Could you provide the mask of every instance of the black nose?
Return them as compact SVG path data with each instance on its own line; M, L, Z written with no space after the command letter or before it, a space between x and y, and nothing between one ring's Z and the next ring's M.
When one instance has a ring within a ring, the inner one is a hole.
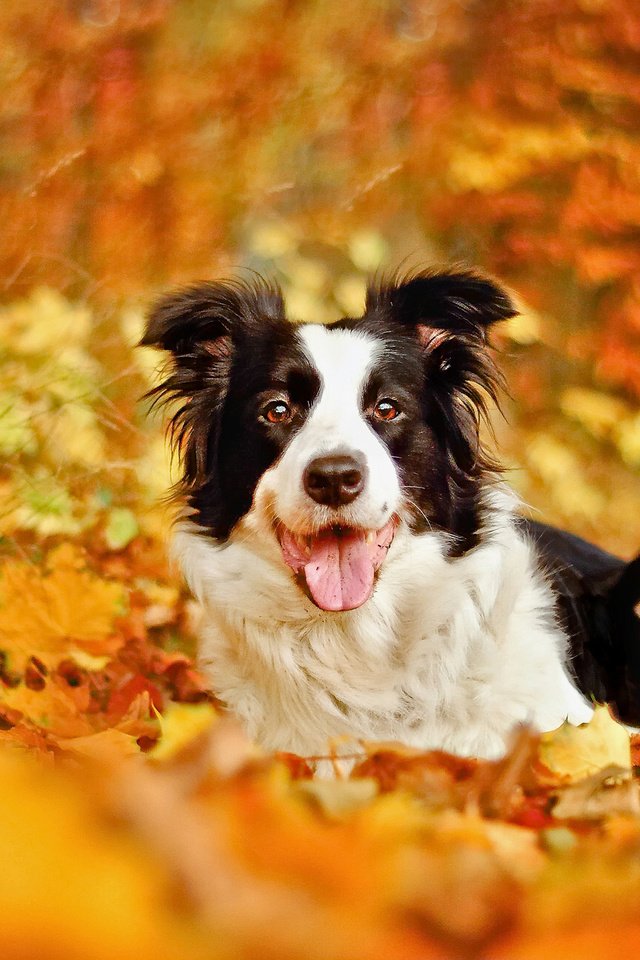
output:
M366 468L363 458L349 454L338 454L316 458L311 461L304 472L303 479L304 488L308 495L319 504L335 507L351 503L361 492L365 484Z

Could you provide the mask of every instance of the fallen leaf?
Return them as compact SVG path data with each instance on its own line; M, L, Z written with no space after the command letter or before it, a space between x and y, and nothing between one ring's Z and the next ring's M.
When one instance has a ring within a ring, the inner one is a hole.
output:
M640 816L640 784L632 777L630 769L611 765L584 779L572 783L558 791L557 800L552 809L552 816L557 819L578 820L600 820L610 816Z
M123 603L123 590L120 584L101 580L85 569L82 551L70 546L62 546L48 555L46 569L26 562L4 564L0 581L0 648L6 652L12 669L23 672L32 656L37 656L47 667L52 667L62 658L72 656L77 649L96 656L114 653L122 645L122 639L113 632L114 621Z
M209 730L218 718L211 704L205 702L201 703L173 703L169 704L164 714L160 717L161 735L159 740L150 755L154 760L163 761L173 758L178 754L194 740Z
M304 780L299 783L298 789L301 794L315 803L325 816L333 820L338 820L348 816L369 803L378 794L378 786L375 780L371 778L367 779L362 778L353 780Z
M134 736L117 729L112 728L84 736L71 738L58 738L58 745L64 751L99 763L110 764L132 756L140 755L140 749Z
M572 780L579 780L603 768L613 764L623 768L629 768L631 763L629 735L623 726L614 720L606 707L597 707L589 724L578 727L565 724L553 733L544 734L541 740L539 754L541 762L553 773Z

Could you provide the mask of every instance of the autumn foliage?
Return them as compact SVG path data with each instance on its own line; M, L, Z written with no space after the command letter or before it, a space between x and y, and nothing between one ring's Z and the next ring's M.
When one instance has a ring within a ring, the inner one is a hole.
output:
M176 628L188 637L193 613L160 567L150 570L150 545L138 535L123 549L58 545L38 562L12 559L3 564L0 634L4 653L0 707L2 791L0 825L4 861L0 889L5 916L2 933L3 957L89 958L312 957L551 957L559 946L577 958L587 935L605 957L609 930L631 949L638 944L640 794L631 774L628 734L602 708L586 730L566 729L537 741L524 730L506 761L490 763L407 750L399 745L363 744L350 777L316 781L303 758L262 756L210 700L189 656L171 649Z
M3 96L0 148L2 313L0 320L0 815L1 960L227 960L231 958L401 960L525 960L629 956L640 948L640 795L625 731L601 709L587 729L563 729L539 740L522 730L506 760L494 764L410 751L396 744L363 744L348 775L317 781L303 757L261 755L209 695L194 659L199 612L165 559L173 509L162 500L173 479L160 425L139 399L155 381L156 357L137 348L147 301L164 285L251 268L280 279L293 317L323 321L359 311L367 276L379 269L454 258L494 271L519 295L522 311L496 337L512 396L495 428L516 488L549 518L628 556L640 547L640 245L640 9L630 0L488 0L475 4L441 0L230 0L224 3L169 0L45 0L0 5Z
M262 756L209 699L189 657L171 650L175 626L190 634L188 601L166 583L161 567L142 586L139 574L150 562L144 538L116 551L65 545L52 548L41 561L8 560L3 567L0 632L4 653L0 707L1 839L4 854L0 896L3 905L2 956L8 958L139 958L296 957L341 958L554 957L558 948L577 958L588 941L594 956L608 957L610 936L630 950L638 946L640 792L631 772L628 734L601 709L587 729L568 728L538 740L523 730L507 759L496 764L423 753L391 744L363 744L347 779L336 761L336 779L315 781L303 758Z

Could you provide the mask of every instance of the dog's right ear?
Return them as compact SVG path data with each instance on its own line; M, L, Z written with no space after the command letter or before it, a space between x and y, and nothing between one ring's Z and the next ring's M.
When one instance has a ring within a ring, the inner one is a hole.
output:
M151 310L146 330L139 345L162 348L171 354L166 378L146 395L155 405L175 402L176 406L169 422L169 436L183 463L182 491L193 493L205 477L216 448L220 416L228 390L234 353L238 344L252 329L270 322L283 322L284 304L279 290L261 282L251 284L229 281L224 282L203 282L165 296Z
M151 310L147 326L140 345L160 347L172 353L177 363L186 365L198 359L225 358L231 355L234 342L246 326L267 319L281 319L284 315L284 305L279 289L263 283L247 284L231 281L221 282L203 282L166 295Z

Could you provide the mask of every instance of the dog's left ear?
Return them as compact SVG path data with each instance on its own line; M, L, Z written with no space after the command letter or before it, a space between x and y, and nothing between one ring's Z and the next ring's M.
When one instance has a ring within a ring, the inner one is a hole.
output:
M385 283L368 291L366 310L379 310L389 315L397 322L414 329L421 343L426 346L442 336L459 334L484 339L488 328L497 321L513 316L518 312L507 292L494 281L471 271L446 271L430 273L422 273L402 281Z
M430 416L450 455L452 473L460 487L487 469L497 469L492 460L482 449L479 422L487 417L489 400L497 403L502 379L486 346L487 331L495 322L515 315L517 310L508 294L494 281L469 271L445 271L434 273L423 273L398 281L383 284L368 291L367 312L403 328L416 339L421 347L428 374Z

